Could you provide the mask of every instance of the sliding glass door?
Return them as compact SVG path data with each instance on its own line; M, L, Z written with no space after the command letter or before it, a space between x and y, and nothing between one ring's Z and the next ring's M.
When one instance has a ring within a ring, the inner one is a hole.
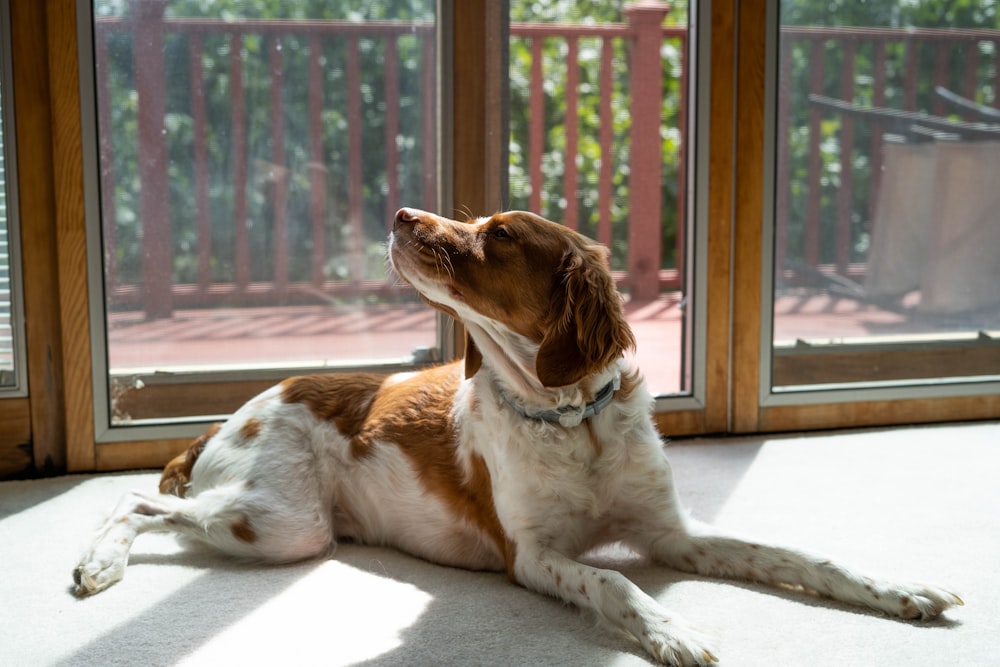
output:
M388 272L384 244L395 210L404 204L438 211L438 34L435 2L298 3L194 2L187 0L98 0L81 4L82 69L88 118L83 133L94 135L91 173L99 175L89 191L96 418L101 439L135 438L135 426L207 420L230 412L276 378L316 369L360 368L403 369L444 358L439 317Z
M826 2L781 1L773 41L773 181L770 235L771 265L767 270L771 309L766 340L771 361L761 387L778 401L856 400L859 390L879 390L869 396L902 396L944 392L981 393L1000 380L1000 91L1000 19L994 3L846 3L833 13Z

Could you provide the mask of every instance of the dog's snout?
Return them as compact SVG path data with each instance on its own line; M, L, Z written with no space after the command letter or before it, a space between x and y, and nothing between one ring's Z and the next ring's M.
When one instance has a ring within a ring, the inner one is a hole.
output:
M405 207L398 210L395 216L394 223L394 227L397 228L420 221L420 212L415 209Z

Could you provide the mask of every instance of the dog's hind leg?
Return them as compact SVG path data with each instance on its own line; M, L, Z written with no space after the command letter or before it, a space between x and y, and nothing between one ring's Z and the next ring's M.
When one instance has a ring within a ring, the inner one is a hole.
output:
M133 543L138 535L148 532L171 532L212 546L224 553L242 558L272 562L290 562L320 555L329 550L331 542L329 520L317 513L305 513L291 519L279 509L262 507L250 499L243 483L206 490L194 497L182 498L164 494L146 495L135 492L126 493L98 531L93 542L73 572L75 595L86 596L102 591L123 577Z

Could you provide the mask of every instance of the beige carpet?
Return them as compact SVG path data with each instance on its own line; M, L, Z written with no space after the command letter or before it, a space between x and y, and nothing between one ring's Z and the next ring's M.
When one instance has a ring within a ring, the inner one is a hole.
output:
M93 529L125 488L154 489L157 473L81 476L0 484L0 665L588 665L617 666L650 664L631 643L596 629L579 611L507 583L506 577L438 567L388 550L344 545L333 560L276 568L233 566L211 555L182 552L168 535L140 536L124 581L92 599L76 600L70 595L71 569ZM668 449L684 496L694 515L753 536L820 551L896 578L930 581L960 593L967 604L931 624L902 622L791 592L689 577L609 554L594 556L598 562L617 563L645 590L693 624L715 636L723 665L1000 665L1000 424L972 424L815 435L674 442Z

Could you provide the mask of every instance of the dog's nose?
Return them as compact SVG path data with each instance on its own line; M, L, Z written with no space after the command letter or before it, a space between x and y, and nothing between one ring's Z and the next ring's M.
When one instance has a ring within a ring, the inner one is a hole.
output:
M420 212L415 209L405 207L398 210L395 216L394 224L394 228L398 228L405 225L414 223L420 220Z

